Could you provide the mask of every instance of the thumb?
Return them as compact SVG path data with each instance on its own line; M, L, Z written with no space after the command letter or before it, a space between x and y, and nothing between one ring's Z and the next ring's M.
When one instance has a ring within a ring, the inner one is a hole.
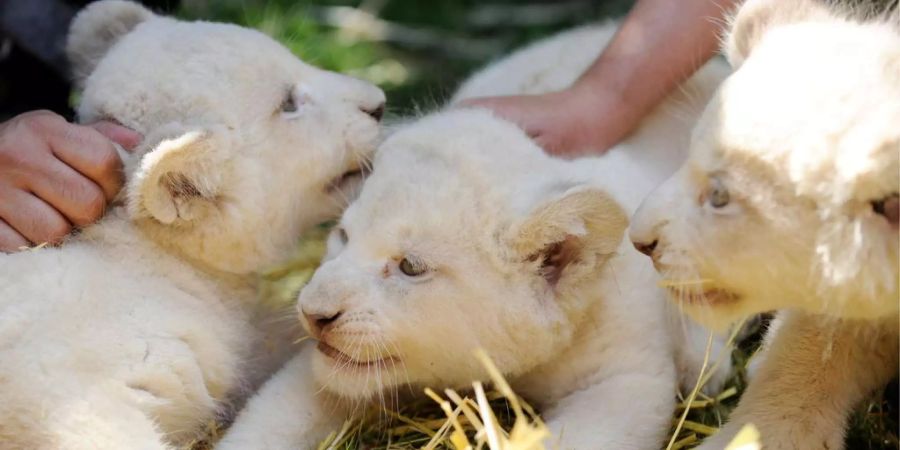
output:
M126 150L130 150L140 143L143 137L141 134L128 128L111 121L100 121L88 125L112 141L120 145Z

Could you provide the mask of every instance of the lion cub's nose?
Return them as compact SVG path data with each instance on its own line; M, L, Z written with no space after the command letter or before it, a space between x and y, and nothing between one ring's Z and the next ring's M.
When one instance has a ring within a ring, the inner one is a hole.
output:
M384 114L385 108L385 103L383 102L378 105L377 107L371 108L360 107L360 110L373 118L376 122L380 122Z
M328 330L337 320L342 314L342 310L332 314L320 314L316 313L310 314L304 311L303 314L309 325L314 336L318 336Z
M658 244L658 240L654 240L649 243L643 242L633 241L633 244L636 250L648 256L652 257L654 251Z

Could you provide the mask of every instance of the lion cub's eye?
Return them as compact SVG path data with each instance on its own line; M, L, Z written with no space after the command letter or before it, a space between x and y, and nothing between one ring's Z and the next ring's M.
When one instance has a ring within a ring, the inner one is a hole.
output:
M730 195L728 190L721 181L721 180L715 177L711 177L708 189L706 197L707 197L707 201L711 207L718 209L727 206L730 202Z
M281 112L286 113L294 113L298 111L298 106L294 94L293 90L289 90L286 97L281 104L280 107Z
M405 275L412 277L417 277L423 275L428 272L429 268L422 260L412 256L407 256L401 260L398 266L400 271Z

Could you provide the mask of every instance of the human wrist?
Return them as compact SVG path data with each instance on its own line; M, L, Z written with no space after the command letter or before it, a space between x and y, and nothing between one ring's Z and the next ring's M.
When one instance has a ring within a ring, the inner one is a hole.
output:
M634 108L628 101L621 91L603 83L591 82L577 83L565 91L567 110L566 114L570 119L570 131L580 136L582 141L579 146L586 150L593 150L597 152L604 152L622 140L634 127L640 120L642 113Z
M577 112L585 118L615 116L613 117L631 116L627 111L633 107L628 100L624 90L602 80L584 79L579 79L570 87L566 90L569 101L573 106L572 110Z

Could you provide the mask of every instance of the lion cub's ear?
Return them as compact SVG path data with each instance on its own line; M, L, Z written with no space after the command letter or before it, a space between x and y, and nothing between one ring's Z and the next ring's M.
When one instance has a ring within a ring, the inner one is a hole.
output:
M88 77L102 58L119 39L134 29L137 25L154 16L152 12L137 3L119 0L102 0L90 4L77 14L70 27L66 50L71 66L74 79L79 85Z
M752 50L761 39L765 33L775 26L787 24L829 16L828 8L815 0L747 0L738 10L724 41L724 52L733 67L737 68L748 58Z
M570 188L560 194L556 194L541 202L518 224L512 227L510 240L514 252L526 261L541 261L541 273L552 286L557 284L566 268L573 264L584 263L592 268L598 260L614 253L621 241L628 224L627 216L619 204L606 193L597 187L584 185Z
M202 219L218 208L221 199L220 194L228 171L230 144L226 130L222 126L201 130L184 132L174 138L162 140L140 160L140 165L129 183L128 196L128 210L133 218L150 217L163 224L172 224L178 221L185 223Z

